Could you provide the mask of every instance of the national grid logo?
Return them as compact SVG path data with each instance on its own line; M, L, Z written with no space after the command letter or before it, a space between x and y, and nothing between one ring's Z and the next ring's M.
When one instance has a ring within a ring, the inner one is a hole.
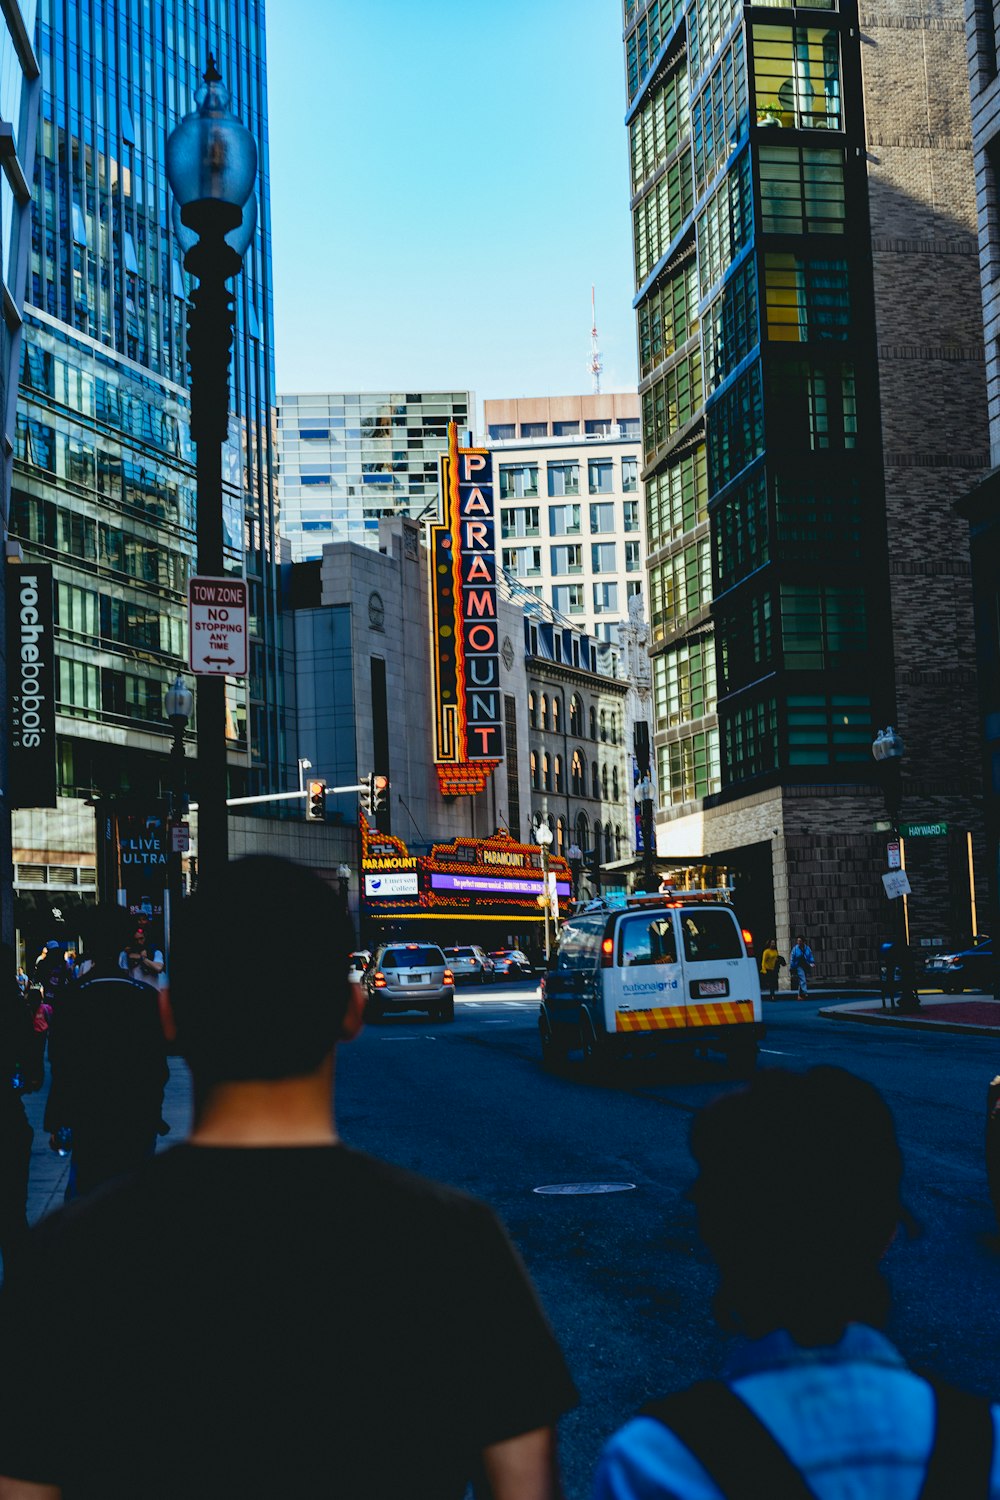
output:
M674 990L679 988L679 980L675 978L637 984L632 984L622 987L626 996L658 994L668 990Z

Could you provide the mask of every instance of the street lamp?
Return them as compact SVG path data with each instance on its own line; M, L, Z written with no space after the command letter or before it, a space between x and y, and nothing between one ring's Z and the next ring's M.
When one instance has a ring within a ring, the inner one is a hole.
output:
M579 899L579 879L581 871L583 858L583 852L579 845L574 841L567 850L566 856L570 866L574 897Z
M543 880L543 894L539 899L543 912L545 958L547 967L550 959L550 943L549 914L550 896L548 872L549 851L553 842L553 834L547 823L538 823L535 829L535 839L540 849Z
M165 926L168 960L170 955L170 932L173 916L181 902L182 853L174 830L184 821L185 783L185 769L184 737L194 705L194 696L179 674L164 695L164 712L172 727L173 739L170 755L170 839L167 855L167 908Z
M352 873L350 867L345 863L341 863L337 869L337 873L339 884L340 898L343 912L346 917L348 908L348 884Z
M166 140L166 171L175 202L173 227L184 252L184 266L198 281L188 309L188 353L191 401L191 434L196 446L197 526L197 571L200 576L221 577L225 569L222 503L222 445L227 441L229 422L229 366L234 324L234 302L226 283L239 272L256 226L257 147L252 135L234 115L214 59L211 55L193 112L184 117ZM199 789L199 869L216 877L228 858L225 676L201 674L197 680Z
M635 788L635 798L640 806L640 823L643 841L643 859L642 890L650 894L659 890L659 880L654 871L653 861L654 857L654 786L648 770Z
M905 748L902 738L891 725L879 731L872 745L873 756L882 773L883 791L893 833L899 839L899 817L902 800L902 764ZM895 899L896 919L895 949L899 956L901 990L899 1004L900 1011L913 1011L920 1007L912 956L907 936L904 897L900 896ZM895 975L890 972L889 979L891 985Z
M304 793L306 789L305 786L304 772L312 767L312 761L304 757L297 760L299 784L299 790Z

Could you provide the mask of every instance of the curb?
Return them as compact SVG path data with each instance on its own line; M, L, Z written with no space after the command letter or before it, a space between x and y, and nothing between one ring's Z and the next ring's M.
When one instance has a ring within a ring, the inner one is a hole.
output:
M858 1011L848 1006L820 1008L817 1014L827 1019L873 1025L885 1025L908 1029L944 1031L948 1033L993 1036L1000 1034L1000 1023L994 1027L979 1024L951 1022L912 1015L895 1015Z

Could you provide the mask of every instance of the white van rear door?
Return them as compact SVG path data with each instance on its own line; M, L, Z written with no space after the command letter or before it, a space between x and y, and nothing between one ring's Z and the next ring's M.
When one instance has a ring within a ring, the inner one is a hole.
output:
M679 961L678 937L675 910L654 908L627 914L617 924L612 967L603 969L606 1028L611 1033L646 1032L661 1030L685 1024L682 965Z
M678 912L684 965L684 987L688 1026L715 1025L760 1020L760 990L755 961L747 956L742 934L733 911L725 906L693 905Z

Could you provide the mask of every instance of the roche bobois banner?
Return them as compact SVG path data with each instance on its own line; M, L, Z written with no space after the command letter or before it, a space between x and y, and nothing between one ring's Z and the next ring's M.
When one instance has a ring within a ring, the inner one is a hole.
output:
M431 527L432 688L434 711L434 758L443 795L474 795L481 791L503 756L503 739L496 567L496 546L491 458L487 450L458 448L456 424L449 424L449 447L441 462L443 523Z
M56 758L54 692L54 643L51 565L19 563L5 567L9 717L9 800L12 807L56 807Z

